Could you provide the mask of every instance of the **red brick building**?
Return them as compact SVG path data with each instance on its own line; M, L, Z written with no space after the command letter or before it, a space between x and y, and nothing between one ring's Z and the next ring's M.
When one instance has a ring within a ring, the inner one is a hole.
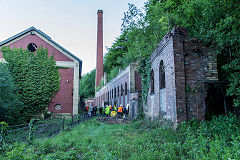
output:
M59 90L52 99L48 106L48 111L55 113L66 113L71 114L69 113L78 114L79 92L79 79L81 75L82 65L82 61L74 55L65 49L54 41L47 35L34 27L32 27L4 41L0 42L0 48L4 46L10 46L10 48L19 48L28 49L33 52L40 47L47 48L49 53L50 57L53 53L56 64L58 66L66 67L68 69L59 69L60 77L61 75L60 88ZM0 50L0 61L4 61Z

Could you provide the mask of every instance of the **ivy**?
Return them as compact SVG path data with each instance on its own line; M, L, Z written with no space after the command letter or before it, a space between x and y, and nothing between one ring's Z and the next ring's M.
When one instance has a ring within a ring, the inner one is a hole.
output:
M53 56L48 57L48 50L42 48L38 49L35 53L25 50L21 48L17 49L16 48L10 49L10 46L1 48L4 58L7 62L7 66L12 74L14 81L17 86L17 93L19 94L20 98L23 103L22 115L25 120L29 120L37 114L41 113L45 110L49 103L55 92L59 90L60 86L60 75L58 71L58 67L56 67L56 63Z

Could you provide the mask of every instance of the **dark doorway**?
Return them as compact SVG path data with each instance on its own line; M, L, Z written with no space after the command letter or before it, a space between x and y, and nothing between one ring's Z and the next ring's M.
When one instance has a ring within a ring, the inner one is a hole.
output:
M211 120L214 115L219 115L226 114L229 110L228 106L227 108L226 98L225 94L224 94L222 85L220 84L207 83L206 86L207 95L205 99L206 108L205 109L206 120Z

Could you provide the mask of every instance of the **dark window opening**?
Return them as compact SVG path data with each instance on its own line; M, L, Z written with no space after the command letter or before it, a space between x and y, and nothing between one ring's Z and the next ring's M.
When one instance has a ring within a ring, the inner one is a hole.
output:
M118 89L117 93L118 98L119 96L119 85L117 91Z
M27 48L28 48L29 51L34 52L37 50L37 45L33 43L30 43Z
M125 95L127 95L127 83L125 81Z
M121 85L121 96L123 96L123 85Z
M154 71L152 69L151 73L150 77L151 75L150 80L150 94L154 94Z
M159 77L160 83L159 82L160 86L160 90L161 89L165 88L165 71L162 59L160 63L159 73Z

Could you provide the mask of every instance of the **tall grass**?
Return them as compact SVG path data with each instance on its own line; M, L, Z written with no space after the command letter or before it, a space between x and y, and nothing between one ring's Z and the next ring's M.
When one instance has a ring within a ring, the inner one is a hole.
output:
M99 122L95 119L81 124L70 131L63 132L54 138L36 139L30 147L24 143L17 143L8 147L2 153L0 159L110 159L151 159L164 159L168 160L171 159L176 160L195 159L240 159L240 123L236 116L232 115L227 116L222 116L214 117L212 121L201 122L193 121L181 124L176 130L172 129L170 125L164 125L159 121L152 122L148 120L143 120L135 121L129 124L115 124L111 125Z

